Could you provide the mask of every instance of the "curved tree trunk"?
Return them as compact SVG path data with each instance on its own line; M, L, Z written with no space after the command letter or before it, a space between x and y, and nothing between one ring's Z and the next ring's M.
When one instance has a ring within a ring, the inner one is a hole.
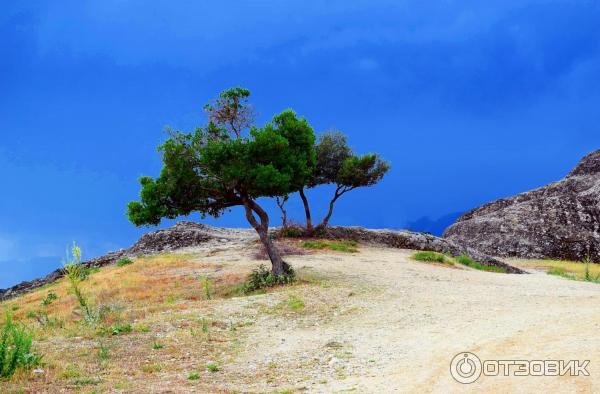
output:
M327 214L321 223L316 227L321 230L327 227L333 212L335 202L345 193L356 188L351 186L337 185L336 189L333 197L329 204L329 209Z
M257 232L261 241L265 248L272 264L272 273L277 276L285 275L288 273L287 264L283 261L279 252L275 247L272 241L268 235L269 221L267 213L253 200L248 198L244 198L243 202L247 219L252 226ZM256 213L261 222L259 222L254 215Z
M340 196L336 193L334 197L330 202L329 205L329 209L327 214L324 218L322 222L317 226L318 229L322 229L326 228L331 217L333 212L335 202L339 197Z
M304 192L304 188L301 188L299 191L300 196L304 206L306 218L306 228L309 235L313 233L313 227L311 218L311 214L309 204L306 196Z
M285 204L288 200L288 196L281 197L281 199L278 195L276 198L276 202L280 209L282 213L282 227L286 228L288 226L287 217L287 212L285 208Z

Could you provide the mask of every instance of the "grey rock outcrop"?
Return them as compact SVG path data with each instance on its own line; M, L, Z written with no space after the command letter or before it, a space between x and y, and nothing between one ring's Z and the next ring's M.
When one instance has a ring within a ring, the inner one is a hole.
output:
M540 188L511 197L498 200L475 209L462 216L444 232L444 238L495 256L530 258L546 258L580 260L588 256L595 261L600 261L600 149L585 156L573 170L564 179Z
M178 223L174 226L169 228L150 232L143 235L128 251L131 255L145 255L166 252L187 247L193 247L212 240L214 236L213 228L209 226L198 223L184 221Z

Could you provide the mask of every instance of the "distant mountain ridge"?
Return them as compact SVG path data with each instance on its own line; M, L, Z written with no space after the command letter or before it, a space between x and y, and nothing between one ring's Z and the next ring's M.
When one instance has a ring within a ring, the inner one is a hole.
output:
M417 219L406 224L406 228L411 231L430 233L436 236L441 236L445 230L447 228L455 222L464 212L454 212L441 216L436 219L432 219L428 216L424 216Z

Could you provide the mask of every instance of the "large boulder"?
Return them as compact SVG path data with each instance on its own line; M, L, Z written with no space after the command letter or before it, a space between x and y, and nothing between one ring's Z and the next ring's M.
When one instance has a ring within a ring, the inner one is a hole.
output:
M508 198L500 199L468 212L462 216L444 232L444 237L459 244L474 248L491 255L506 257L565 259L572 260L581 260L589 256L595 261L600 261L600 149L585 156L566 178L543 187Z
M198 223L183 221L169 228L154 231L144 234L128 251L132 255L151 254L170 251L199 245L214 239L213 227Z

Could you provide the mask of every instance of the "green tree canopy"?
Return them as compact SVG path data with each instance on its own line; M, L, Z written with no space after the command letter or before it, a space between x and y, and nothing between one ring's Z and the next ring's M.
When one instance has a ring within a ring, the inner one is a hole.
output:
M352 150L348 145L346 136L338 131L332 131L321 134L315 147L316 159L316 167L308 186L315 186L321 184L334 183L345 161L352 156Z
M205 108L209 114L209 122L207 126L188 133L174 131L159 149L162 154L163 166L159 178L142 177L140 181L142 188L139 201L131 202L128 206L128 215L131 222L138 226L159 224L162 218L174 218L194 212L217 217L233 206L244 206L246 217L258 233L270 257L275 275L286 274L286 267L268 236L269 219L265 210L256 202L257 198L285 195L299 190L306 185L314 171L315 161L314 143L315 139L313 130L305 119L299 117L291 110L287 110L273 117L272 121L263 127L252 126L250 118L251 111L247 104L249 93L246 89L235 88L224 91L216 101Z
M373 186L381 180L390 168L389 164L381 159L377 154L356 155L348 145L346 136L338 131L331 131L321 135L315 147L316 157L316 165L314 171L307 184L309 188L324 184L335 184L336 188L333 196L329 204L328 212L317 228L326 228L332 215L335 203L342 195L357 188ZM303 187L299 192L304 205L306 217L306 226L309 233L313 231L313 228L309 204Z

